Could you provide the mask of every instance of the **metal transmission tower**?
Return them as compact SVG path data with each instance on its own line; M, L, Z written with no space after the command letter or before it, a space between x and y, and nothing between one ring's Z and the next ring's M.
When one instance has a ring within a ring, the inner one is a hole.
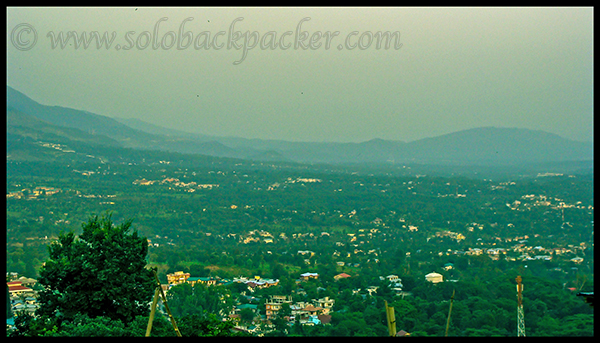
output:
M520 275L516 277L517 287L517 295L518 299L517 316L517 336L520 337L525 337L525 329L524 314L522 302L522 295L523 285L521 282L522 280Z

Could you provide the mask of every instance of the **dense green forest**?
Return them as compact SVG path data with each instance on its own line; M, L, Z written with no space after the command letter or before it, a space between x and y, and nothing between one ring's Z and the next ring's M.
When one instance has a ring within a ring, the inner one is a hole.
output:
M419 174L417 167L394 165L364 166L257 162L168 153L125 150L113 155L112 148L96 147L83 157L61 160L66 153L55 147L58 160L7 160L7 270L37 279L41 265L48 257L48 245L64 232L82 233L82 225L91 216L109 212L116 223L132 219L132 226L149 241L147 265L157 268L161 281L166 283L166 274L176 271L221 278L256 275L281 281L278 286L257 290L252 295L263 300L257 308L264 313L264 298L274 294L289 294L298 300L329 296L336 301L330 325L284 325L276 321L272 335L387 335L383 300L395 308L398 328L417 336L443 336L451 294L455 291L449 336L516 336L516 310L515 277L523 276L527 334L533 336L564 336L593 335L593 310L576 292L593 290L593 174L571 174L476 176L446 172ZM217 290L192 292L202 298L195 302L179 300L174 290L172 304L181 316L220 311L201 304ZM406 296L395 295L381 278L391 274L400 276ZM222 287L232 303L243 301L246 290L233 286ZM446 282L435 284L425 281L425 275L434 271L443 275ZM319 279L301 283L295 282L303 272L318 272ZM343 271L352 277L335 282L333 277ZM380 287L371 296L364 290L370 286ZM443 269L450 262L454 268Z

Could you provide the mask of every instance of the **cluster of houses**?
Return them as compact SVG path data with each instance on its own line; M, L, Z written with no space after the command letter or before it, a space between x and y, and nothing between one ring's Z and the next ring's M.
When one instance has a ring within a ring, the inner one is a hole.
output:
M267 288L272 286L276 286L280 283L278 279L263 278L259 276L249 277L240 276L232 279L222 279L218 277L192 277L190 273L185 273L182 271L178 271L173 273L167 274L168 285L162 285L164 290L168 290L173 286L183 283L188 283L192 285L199 284L203 284L207 286L220 285L228 285L232 283L242 283L246 284L252 293L255 289ZM297 282L306 281L313 279L318 279L319 275L320 274L308 272L301 274ZM334 276L334 280L338 280L350 277L351 276L345 273L341 273Z
M252 292L256 289L266 288L280 284L278 279L268 279L257 276L250 278L240 276L240 277L232 279L223 279L216 277L192 277L189 273L185 273L182 271L178 271L167 275L168 285L162 285L165 290L182 283L188 283L192 285L201 284L208 286L221 285L228 285L232 283L242 283L246 284L251 292Z
M285 318L289 321L293 322L297 320L302 324L312 325L319 324L326 324L330 322L331 318L330 311L331 313L335 301L327 297L313 300L309 302L293 302L291 296L287 295L271 295L265 303L266 313L266 319L269 320L278 315L278 312L282 310L284 304L289 304L290 311Z
M135 185L150 186L148 185L158 184L162 185L167 184L174 185L172 186L183 188L188 192L193 192L197 189L211 189L215 187L219 187L219 184L199 184L195 182L191 182L187 183L181 181L177 178L166 178L161 181L155 180L147 180L144 178L140 179L137 179L132 182ZM170 186L169 189L173 189Z
M265 311L266 315L260 320L268 323L284 308L284 304L288 304L290 311L283 317L292 324L298 322L304 325L328 324L331 319L330 313L334 304L334 300L327 297L312 300L307 302L293 302L291 295L272 295L265 301ZM211 277L193 277L189 274L182 271L178 271L173 273L167 274L168 285L162 285L164 291L176 285L184 283L188 283L192 285L199 284L210 286L227 285L233 283L242 283L248 286L249 292L254 292L254 290L279 285L279 279L266 279L259 276L255 276L251 278L241 276L230 280ZM247 322L242 321L241 311L245 309L251 310L256 318L260 318L257 304L247 303L236 305L232 312L228 317L235 322L237 329L257 333L258 327L253 324L254 320ZM301 282L319 278L319 274L308 272L302 273L297 281ZM351 276L345 273L341 273L335 276L336 281L337 280Z
M262 317L259 313L258 303L253 303L256 298L248 296L250 302L236 305L228 317L235 322L238 330L259 333L259 327L255 325L255 319L268 324L276 317L286 319L291 326L297 323L304 325L330 324L331 314L335 300L328 297L294 302L291 295L269 295L264 304L265 313ZM193 285L198 283L212 286L225 285L235 282L246 284L251 292L258 288L270 287L278 284L279 280L265 279L258 276L250 278L240 276L231 280L222 279L211 277L193 277L188 273L179 271L167 275L168 285L162 285L166 289L185 282ZM403 291L402 280L396 275L389 275L384 277L380 275L380 280L387 280L391 289L399 295L405 296L412 294ZM320 278L318 273L307 272L299 275L297 282L303 282ZM434 283L443 282L442 275L434 272L425 276L426 280ZM242 320L242 314L243 310L252 310L253 320ZM334 276L335 281L351 277L348 273L340 273ZM370 295L378 290L378 286L371 286L364 290ZM354 289L353 293L359 293L361 289Z
M500 260L501 258L507 261L523 261L544 260L549 261L561 256L563 260L575 263L581 263L584 259L577 254L584 254L584 251L587 247L586 243L582 243L578 246L570 245L563 247L545 248L541 246L531 246L527 245L527 240L528 236L523 236L516 244L511 247L505 248L495 247L495 243L490 243L494 247L484 248L472 247L462 250L450 250L437 252L438 256L449 255L463 255L472 256L485 255L494 260ZM575 255L575 257L567 258L562 255ZM484 245L481 239L478 239L478 244ZM504 241L510 242L511 238ZM407 257L411 254L407 252ZM417 253L422 252L419 249Z
M335 301L327 297L316 299L306 302L294 302L291 296L287 295L270 295L266 300L264 304L265 308L265 315L259 314L259 305L255 303L238 304L229 315L228 318L236 323L235 330L250 332L262 336L261 328L255 324L259 322L266 324L266 327L273 327L272 320L277 317L282 318L287 321L289 325L294 325L298 323L302 325L326 325L330 323L331 319L331 312ZM243 319L242 311L250 311L252 320Z
M12 272L7 274L7 280L12 280L7 282L8 293L11 311L15 316L19 313L24 311L32 315L39 306L37 302L37 293L33 288L37 281L37 280L25 277L18 277L17 273ZM14 317L10 318L7 317L7 325L10 329L14 328Z
M6 196L8 198L14 198L18 199L25 198L35 198L42 195L53 195L60 192L62 190L52 187L39 186L32 189L26 188L19 191L15 191L7 193Z

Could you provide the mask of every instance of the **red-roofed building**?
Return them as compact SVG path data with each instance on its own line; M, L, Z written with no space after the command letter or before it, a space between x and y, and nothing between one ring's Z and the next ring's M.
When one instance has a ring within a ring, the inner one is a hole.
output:
M34 292L32 288L26 287L21 285L21 282L7 282L10 297L18 297L23 294L28 293L32 293Z
M331 321L331 315L318 315L317 317L321 322L321 323L325 325L325 324L329 324Z
M409 333L404 330L401 330L396 333L396 337L401 337L410 336L410 333Z

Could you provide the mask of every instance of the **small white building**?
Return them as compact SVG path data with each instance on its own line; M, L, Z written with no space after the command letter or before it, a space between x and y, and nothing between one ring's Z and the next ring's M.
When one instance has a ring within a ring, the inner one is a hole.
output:
M400 279L399 278L397 275L389 275L385 277L387 278L386 279L391 282L395 283L396 282Z
M425 275L426 281L433 282L431 283L436 283L443 282L443 277L441 274L434 272Z
M580 257L577 257L570 259L570 261L578 264L583 262L584 260L584 259Z

